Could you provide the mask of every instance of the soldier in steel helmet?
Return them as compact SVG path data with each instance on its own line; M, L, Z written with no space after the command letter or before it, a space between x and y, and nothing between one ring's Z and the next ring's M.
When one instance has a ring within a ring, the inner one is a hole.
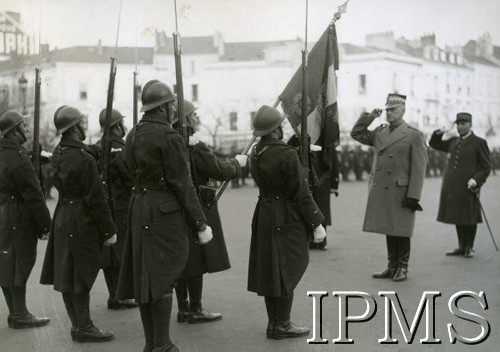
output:
M128 207L130 201L133 184L133 178L125 164L123 156L123 149L125 144L124 139L126 132L126 128L124 124L124 116L116 109L112 109L111 115L109 136L111 140L111 151L109 163L109 181L111 190L112 210L113 219L118 229L117 236L117 242L112 246L107 246L103 248L103 272L109 295L107 303L107 308L113 310L131 308L137 307L137 303L130 299L120 300L116 298L116 293L126 234ZM103 130L106 122L106 108L99 113L99 124ZM102 139L93 150L98 152L99 159L98 163L102 163Z
M27 140L26 136L27 130L24 117L16 111L9 110L0 115L0 284L8 307L9 313L7 320L9 327L16 329L37 327L47 325L51 319L42 317L36 317L30 313L26 306L26 284L36 259L37 249L37 239L45 239L49 231L51 222L49 211L46 205L43 193L26 149L22 146Z
M215 187L210 185L210 180L226 181L241 176L248 159L247 155L238 155L234 158L224 161L219 160L206 144L197 139L196 135L188 141L191 165L191 173L195 186L198 190L201 205L213 232L213 238L211 242L205 245L201 245L195 241L195 236L189 236L189 255L187 263L177 282L175 289L178 303L178 309L177 322L183 322L187 321L192 324L216 321L222 318L222 314L210 312L202 306L203 274L223 271L230 268L230 263L223 234L221 221L215 197ZM192 137L199 130L200 122L195 107L190 101L184 100L184 112L186 116L189 133Z
M53 285L55 290L61 292L72 325L71 336L75 342L102 342L111 340L114 336L112 333L98 329L91 320L89 306L90 292L102 264L102 246L113 245L116 241L116 227L112 220L111 215L101 183L96 160L92 150L82 141L86 139L85 124L86 116L74 107L66 106L58 110L54 116L54 123L57 131L62 137L52 156L52 170L55 186L59 193L59 197L55 212L51 235L49 239L41 276L41 283Z
M306 175L303 170L296 150L282 141L283 133L281 125L284 118L274 107L262 106L257 112L252 122L255 136L261 136L259 143L253 148L250 159L251 174L259 188L259 198L252 221L252 231L248 275L248 290L264 297L268 316L267 337L275 339L291 338L308 335L309 329L295 325L290 319L294 290L305 271L309 262L308 240L313 239L315 243L321 243L327 234L322 224L324 217L309 192Z
M180 135L172 127L176 102L176 97L168 86L156 79L145 84L142 93L142 109L145 113L139 122L127 135L124 153L126 164L134 178L134 187L130 205L127 234L117 296L122 299L133 298L138 302L145 336L146 345L143 351L179 351L170 338L170 320L172 305L172 294L176 280L185 266L188 256L188 236L190 227L196 229L198 241L202 244L209 242L213 236L197 196L196 191L190 178L186 146Z

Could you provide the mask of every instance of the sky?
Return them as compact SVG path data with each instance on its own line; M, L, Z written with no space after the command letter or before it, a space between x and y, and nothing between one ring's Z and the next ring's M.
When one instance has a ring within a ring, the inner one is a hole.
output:
M0 0L0 11L13 11L21 13L23 24L45 43L59 48L77 45L95 45L100 39L104 45L115 46L118 32L118 46L152 46L154 29L163 30L169 37L176 30L175 21L174 0ZM438 46L464 45L469 39L476 39L484 33L489 33L495 45L500 45L500 26L497 21L500 16L500 0L350 0L346 12L336 24L339 42L363 45L365 36L371 33L392 31L396 37L417 38L424 34L435 33ZM210 35L219 30L226 42L249 41L284 40L305 37L306 0L177 0L178 30L180 37ZM329 23L337 9L346 0L308 0L308 41L316 41Z

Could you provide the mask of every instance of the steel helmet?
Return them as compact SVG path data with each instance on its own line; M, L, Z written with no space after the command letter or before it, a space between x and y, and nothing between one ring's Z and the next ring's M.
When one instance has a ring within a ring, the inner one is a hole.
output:
M141 109L142 112L146 112L164 104L173 100L177 97L170 88L165 84L157 80L151 80L145 84L142 93L141 99L143 105Z
M58 112L57 109L54 115L54 124L57 130L58 134L62 134L73 126L77 124L84 119L87 115L84 114L77 109L73 107L69 106L62 106Z
M285 117L276 109L267 105L263 105L257 112L254 117L252 121L252 125L254 130L253 133L254 136L262 136L266 135L270 133L280 126L283 121Z
M24 116L16 111L12 110L8 110L6 111L0 115L0 128L1 136L5 136L7 133L20 124L24 121Z
M123 120L126 117L117 110L116 109L112 109L110 124L110 128L111 127L116 124ZM106 109L104 109L100 112L99 117L99 123L102 129L103 128L105 127L106 119Z

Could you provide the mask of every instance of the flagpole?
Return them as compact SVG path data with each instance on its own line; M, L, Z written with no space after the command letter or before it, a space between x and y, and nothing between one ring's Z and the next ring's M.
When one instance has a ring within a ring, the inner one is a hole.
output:
M308 54L307 50L307 46L308 20L308 0L306 0L306 5L305 34L305 41L304 48L302 51L302 92L301 127L301 160L303 168L309 168L309 138L307 128L308 103L308 79L307 70L308 66L307 59Z

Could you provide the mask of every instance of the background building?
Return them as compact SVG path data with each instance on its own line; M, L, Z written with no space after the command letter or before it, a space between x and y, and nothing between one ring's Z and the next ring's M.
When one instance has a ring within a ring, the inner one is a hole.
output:
M470 41L463 47L437 47L434 35L430 34L414 40L396 38L392 32L367 35L365 45L339 44L340 68L338 72L338 91L339 117L343 143L351 143L348 132L361 112L383 106L387 93L394 92L407 95L407 120L428 134L437 128L451 129L457 111L470 111L474 117L474 129L479 135L487 136L496 147L500 125L500 47L494 46L489 35ZM226 43L218 32L211 36L181 38L184 96L199 106L204 138L208 143L225 152L235 148L241 149L251 137L251 118L262 104L272 105L300 65L303 42L300 38L293 40L265 42ZM12 108L29 113L33 113L35 68L40 67L42 76L41 110L42 141L46 144L54 144L53 113L62 104L75 106L89 115L88 129L91 139L99 134L98 114L106 105L110 58L115 55L115 48L98 44L94 46L79 46L49 50L48 46L42 46L39 54L11 50L8 59L0 61L0 109ZM119 47L116 52L117 70L113 105L127 116L126 123L131 128L132 122L133 71L139 72L139 81L142 85L150 79L159 79L176 88L173 41L162 32L157 32L155 47Z

